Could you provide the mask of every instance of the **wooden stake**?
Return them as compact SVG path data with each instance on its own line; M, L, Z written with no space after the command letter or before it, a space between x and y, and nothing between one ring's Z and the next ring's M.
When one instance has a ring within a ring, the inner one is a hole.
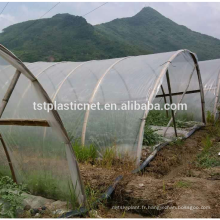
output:
M201 92L200 88L199 90L194 90L186 91L185 94L186 94L200 93ZM179 92L175 93L171 93L172 96L176 96L184 94L184 92ZM170 94L164 94L162 95L156 95L156 98L158 98L166 96L170 96Z
M186 87L184 92L183 92L181 97L178 103L178 104L181 103L185 95L186 93L187 95L187 90L189 86L194 72L196 67L196 64L195 67L194 67L192 72L191 73ZM173 118L171 118L167 126L165 131L164 132L164 136L165 136L168 129L173 120L171 119ZM177 112L177 108L174 112L174 117Z
M172 101L172 95L170 82L169 73L167 69L166 75L168 87L168 89L170 97L170 106L173 102ZM176 123L175 120L174 112L172 109L171 112L173 120L175 135L177 137Z
M46 127L50 127L50 126L47 120L30 119L0 119L0 125L8 125L25 126L35 126Z
M5 152L7 159L9 165L13 180L15 183L18 183L16 178L12 162L10 158L10 156L5 143L3 139L1 133L0 136L0 140L3 146L3 148Z
M17 70L16 71L7 90L4 97L2 101L2 103L0 107L0 118L1 118L4 111L10 98L13 91L20 76L21 72Z
M161 84L161 89L162 91L165 104L167 104L166 96L162 85ZM167 109L166 111L166 113L167 119L169 117L169 113Z

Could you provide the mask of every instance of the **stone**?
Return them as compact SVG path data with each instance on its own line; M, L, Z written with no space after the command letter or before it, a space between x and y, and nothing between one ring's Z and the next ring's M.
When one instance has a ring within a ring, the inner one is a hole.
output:
M48 210L49 208L52 212L53 211L58 209L67 211L68 210L67 203L68 202L60 201L54 201L56 202L52 202L48 207Z
M54 216L55 215L61 215L65 213L67 211L64 210L58 209L52 212Z
M35 217L40 217L40 213L36 213Z
M99 213L95 210L90 210L89 213L89 217L92 218L102 218L97 214Z
M23 206L25 207L27 205L31 206L34 209L41 208L39 207L47 206L47 205L52 203L56 200L48 199L44 198L40 196L35 196L30 194L24 193L22 195L26 198L23 201Z

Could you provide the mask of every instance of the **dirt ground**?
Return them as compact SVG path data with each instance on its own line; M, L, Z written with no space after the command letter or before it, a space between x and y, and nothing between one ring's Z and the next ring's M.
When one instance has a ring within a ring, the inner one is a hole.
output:
M198 168L195 163L197 156L202 150L201 140L208 134L206 128L198 131L188 139L180 143L168 145L161 150L147 168L142 173L134 174L130 174L128 169L117 170L117 168L97 168L90 165L81 166L80 168L82 175L84 181L91 185L92 188L103 193L107 188L119 174L124 174L122 181L118 184L114 193L109 201L99 205L97 210L98 216L110 218L119 218L123 217L132 218L150 217L173 218L220 218L220 167L204 168ZM214 139L217 145L220 140Z

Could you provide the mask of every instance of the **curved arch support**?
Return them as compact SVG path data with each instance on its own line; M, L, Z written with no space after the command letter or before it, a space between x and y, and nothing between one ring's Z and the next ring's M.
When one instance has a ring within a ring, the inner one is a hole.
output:
M25 96L30 88L31 87L31 83L30 81L27 87L23 93L22 92L21 98L18 103L16 107L14 112L13 117L15 117L16 112ZM56 63L46 68L42 71L36 75L36 79L37 78L43 73L47 70L54 66L58 64L59 64L61 63ZM11 132L11 129L10 130Z
M126 57L118 60L109 67L104 73L97 83L94 89L91 98L90 96L89 104L91 104L92 103L97 92L100 85L104 78L113 67L117 64L123 60L124 60L130 57ZM84 118L82 132L81 143L83 147L85 144L85 139L87 124L90 111L91 110L87 108Z
M214 118L216 118L217 110L218 105L217 107L219 97L220 83L220 72L219 70L218 79L216 93L215 101L214 106L214 112L213 110L214 114Z
M197 60L195 56L191 51L187 50L179 50L169 58L164 67L161 71L155 83L149 99L148 98L149 103L152 103L153 100L156 95L158 86L159 86L162 84L162 80L168 69L171 62L181 53L186 51L191 55L196 66L200 90L202 107L202 113L203 121L205 124L204 105L204 96L203 89L200 72ZM141 151L142 149L143 135L145 124L145 120L149 112L148 108L144 113L140 128L138 138L137 153L136 162L138 166L140 162Z
M65 82L76 70L85 64L89 62L91 62L93 61L90 61L86 62L80 64L71 71L64 79L61 83L60 85L56 91L52 99L52 102L54 102L57 95Z
M77 198L80 205L84 206L86 203L86 197L79 170L78 164L69 139L67 132L59 115L57 111L53 108L50 112L50 113L53 118L54 122L54 126L53 126L56 130L61 136L65 145L66 155L67 156L68 168L70 172L72 183L75 188L77 195L79 195ZM16 68L17 72L22 74L32 81L33 85L33 87L37 90L35 91L39 91L39 95L45 100L45 102L53 105L52 101L42 86L37 79L25 65L12 53L4 47L5 46L0 45L0 56L9 63Z

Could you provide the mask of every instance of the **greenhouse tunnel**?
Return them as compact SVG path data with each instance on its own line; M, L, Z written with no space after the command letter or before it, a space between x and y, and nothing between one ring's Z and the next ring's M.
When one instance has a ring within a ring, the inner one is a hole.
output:
M200 67L202 80L203 84L206 107L206 112L209 111L213 114L216 119L218 112L219 99L220 85L220 59L217 59L215 60L200 61L199 64ZM197 101L196 99L195 104Z
M79 171L78 165L74 155L72 147L66 131L58 114L55 110L49 112L43 111L38 112L33 110L33 101L51 103L51 100L43 88L35 77L23 63L9 51L0 44L0 80L1 86L0 98L2 101L0 105L0 175L9 175L10 170L15 182L27 184L31 190L35 193L37 189L33 188L46 182L48 189L53 193L64 199L68 199L70 188L74 189L80 206L85 204L85 194ZM22 100L18 110L14 111L20 99ZM28 93L22 98L23 91L28 88ZM47 135L44 139L43 137L45 130ZM50 196L53 197L52 193Z
M153 103L186 103L191 114L195 120L205 123L205 103L201 77L196 55L187 50L132 57L118 58L106 60L79 62L49 62L23 63L1 45L0 50L0 66L1 100L13 81L13 76L16 70L22 73L7 104L0 121L1 133L8 151L12 159L16 176L18 181L30 183L30 185L36 171L36 178L53 178L59 189L65 191L70 179L77 190L79 197L79 203L83 203L85 198L78 167L70 141L79 140L82 146L86 147L92 143L96 146L101 156L107 148L114 146L120 155L128 154L139 164L140 162L145 124L149 111L145 109L133 110L119 110L124 103L135 101L140 104ZM33 110L33 102L39 103L48 102L64 103L87 103L91 104L99 102L101 108L107 103L113 103L117 106L116 110L92 110L88 108L84 110L54 110L50 112ZM183 113L179 111L170 111L168 115L169 119L169 125L175 135L179 135L175 125L176 117ZM7 165L5 154L1 147L1 168ZM194 97L197 101L200 108L194 109ZM32 124L37 126L26 126Z

